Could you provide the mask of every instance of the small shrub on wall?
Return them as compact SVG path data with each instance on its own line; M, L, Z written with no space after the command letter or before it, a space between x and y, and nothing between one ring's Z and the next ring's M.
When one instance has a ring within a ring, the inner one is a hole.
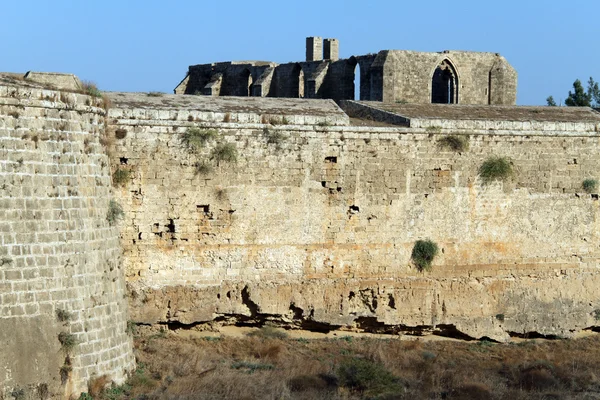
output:
M186 147L191 151L196 152L202 148L210 141L215 139L218 134L216 130L212 129L189 128L181 135L181 140Z
M221 161L230 162L237 162L237 150L234 144L230 143L220 143L212 150L211 154L211 158L215 160L218 165Z
M131 175L131 171L127 169L125 169L117 168L115 172L113 174L113 185L117 187L123 187L129 180Z
M481 165L478 172L484 184L490 183L496 180L505 180L510 177L513 173L513 168L509 159L505 157L490 157Z
M439 250L437 244L427 238L426 240L418 240L416 241L412 251L411 258L414 263L419 271L430 271L432 267L432 263L434 259L437 255Z
M124 212L120 204L114 200L110 200L107 215L107 220L111 226L115 225L119 219L123 218L124 214Z
M442 137L438 141L438 145L442 148L458 152L463 152L467 150L469 146L468 137L466 136L452 135Z
M582 187L586 193L593 193L597 192L598 186L598 181L595 179L585 179L582 183Z

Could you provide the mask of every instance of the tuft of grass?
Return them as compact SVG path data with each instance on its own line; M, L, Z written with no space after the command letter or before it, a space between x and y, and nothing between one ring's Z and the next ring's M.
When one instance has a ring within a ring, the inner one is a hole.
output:
M316 125L320 127L327 127L332 125L327 121L321 121L316 124Z
M66 310L62 309L56 309L56 313L57 319L61 322L67 322L71 320L72 316L72 314Z
M213 169L212 165L204 161L199 161L194 164L196 174L205 175L210 174L213 170Z
M138 330L137 325L134 321L129 320L128 322L127 320L126 331L125 329L126 334L134 336L137 335Z
M211 158L215 160L218 165L221 161L234 163L237 162L237 150L235 145L231 143L220 143L212 150L211 154Z
M216 130L212 129L202 129L193 127L195 128L188 128L181 136L181 140L184 145L191 151L196 152L205 146L210 140L214 140L218 134Z
M427 271L431 270L432 266L432 262L438 253L439 250L437 244L432 241L428 239L426 240L417 240L414 246L412 251L411 258L414 263L419 271Z
M98 98L102 98L102 92L100 91L95 83L90 81L83 81L82 84L82 91L86 94L90 96Z
M257 371L264 370L272 370L275 368L274 365L266 363L258 363L243 361L236 361L231 364L231 369L244 370L249 374L251 374Z
M289 123L288 119L284 116L283 116L280 118L272 117L268 119L269 124L274 125L288 125Z
M397 393L403 390L401 379L395 376L382 365L363 358L351 358L341 363L336 372L339 382L341 386L362 394L367 398L371 398L389 393Z
M125 169L117 168L113 174L113 185L116 187L122 187L126 185L126 184L129 180L131 175L131 171L129 169Z
M587 193L593 193L597 192L598 186L598 181L595 179L593 179L589 178L591 179L586 179L582 182L582 186L583 190Z
M118 202L113 199L111 199L109 203L107 215L107 220L111 226L115 225L116 223L119 219L123 218L124 214L124 212L121 206Z
M594 318L596 321L600 321L600 309L595 309L593 312Z
M478 172L484 184L490 183L496 180L504 180L510 177L513 173L513 169L511 163L509 159L505 157L490 157L481 165Z
M62 332L58 335L58 339L61 345L62 349L66 351L66 352L70 352L78 343L78 342L75 335L66 332Z
M440 147L459 152L463 152L468 150L469 145L468 141L468 137L464 136L452 135L441 137L437 142Z
M252 332L248 333L248 336L253 337L257 337L265 339L278 339L282 340L288 338L288 334L273 327L269 326L264 326L257 330Z
M8 112L8 115L15 119L18 119L20 115L19 114L17 111L12 111Z
M278 131L272 131L267 128L263 128L263 135L266 139L267 140L267 144L275 144L278 149L280 146L287 138L285 135Z
M424 130L429 133L440 133L442 128L439 126L429 126Z
M149 92L147 94L148 97L161 97L165 94L163 92L153 91Z

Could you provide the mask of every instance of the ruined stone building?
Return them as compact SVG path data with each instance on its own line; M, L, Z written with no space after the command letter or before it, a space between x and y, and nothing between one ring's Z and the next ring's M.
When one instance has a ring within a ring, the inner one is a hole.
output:
M197 94L213 96L239 96L305 98L324 98L338 100L362 100L405 103L429 103L495 105L514 105L516 101L517 72L499 53L456 51L447 51L430 53L399 50L383 50L377 53L351 57L347 59L339 59L339 41L335 39L323 39L319 37L308 37L306 41L306 61L281 64L262 61L223 62L190 66L186 77L175 89L175 94ZM359 96L355 96L355 85L359 87Z

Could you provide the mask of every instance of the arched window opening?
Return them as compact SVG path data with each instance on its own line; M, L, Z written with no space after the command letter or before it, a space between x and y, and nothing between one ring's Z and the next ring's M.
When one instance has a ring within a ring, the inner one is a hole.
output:
M305 84L304 71L301 69L300 68L298 75L298 97L300 98L304 98L304 88Z
M248 95L249 97L252 96L252 91L253 79L251 74L249 72L248 77Z
M360 65L361 64L357 63L355 68L354 79L354 99L357 100L362 100L361 95L361 72Z
M432 82L432 87L431 102L433 103L448 104L454 104L458 103L458 78L455 70L449 60L444 60L438 66L433 73Z

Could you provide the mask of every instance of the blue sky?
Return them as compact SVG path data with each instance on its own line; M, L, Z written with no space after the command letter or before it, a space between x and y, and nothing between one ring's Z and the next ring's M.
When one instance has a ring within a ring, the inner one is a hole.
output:
M121 91L171 91L184 76L188 65L218 61L255 59L282 62L304 60L305 36L331 37L340 39L340 57L377 52L384 49L400 49L421 51L462 50L500 52L519 72L518 104L544 104L547 96L552 94L557 101L564 100L576 77L585 82L591 76L600 81L600 0L519 0L487 1L483 0L427 1L327 0L281 1L203 1L107 0L101 1L31 0L27 2L3 1L0 34L3 40L0 71L25 72L29 70L76 73L81 79L95 81L102 90Z

